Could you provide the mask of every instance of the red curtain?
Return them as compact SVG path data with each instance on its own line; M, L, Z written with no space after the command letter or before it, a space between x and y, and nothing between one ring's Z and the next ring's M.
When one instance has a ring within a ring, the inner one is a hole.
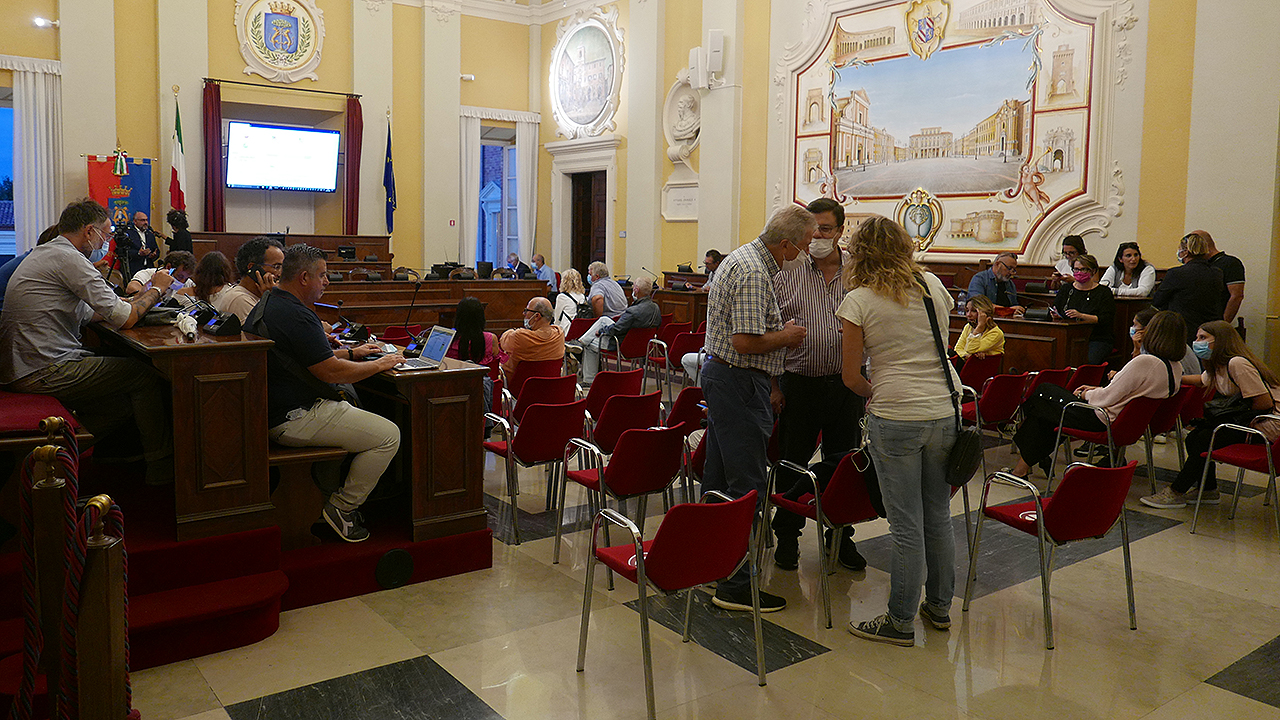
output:
M206 80L203 90L202 135L204 159L204 223L205 231L214 232L225 232L225 171L222 154L222 115L220 85L216 82Z
M363 128L362 108L358 98L354 96L349 96L346 103L345 126L345 137L346 147L344 171L344 212L343 233L349 235L358 235L359 199L359 183Z

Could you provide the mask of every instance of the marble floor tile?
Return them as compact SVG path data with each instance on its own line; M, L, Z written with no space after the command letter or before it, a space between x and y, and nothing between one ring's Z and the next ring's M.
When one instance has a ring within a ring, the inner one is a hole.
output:
M174 720L221 708L221 704L193 661L189 660L131 673L134 705L147 720Z
M757 660L753 617L751 613L727 611L712 605L710 592L695 590L690 616L690 640L750 672L757 672ZM767 672L772 672L807 660L827 652L829 648L770 622L770 618L778 613L762 614L762 636L765 653L765 667ZM673 595L650 597L648 610L650 621L661 625L678 634L682 633L685 614L685 593ZM633 600L625 605L639 612L639 600Z
M644 718L645 698L637 613L628 608L614 605L592 614L584 673L575 672L579 631L579 618L566 619L435 654L432 658L508 720L523 718ZM661 711L751 680L755 676L694 643L682 643L679 635L655 624L650 627L657 708Z
M183 718L179 720L231 720L225 709L219 708Z
M232 720L311 720L315 718L332 718L344 720L502 720L501 716L428 657L422 656L228 706L225 710Z
M431 653L503 635L560 619L580 617L583 598L582 582L551 570L536 560L495 543L494 567L488 569L366 595L359 599L424 652ZM593 609L615 604L609 592L596 592L593 598ZM625 599L635 599L634 589L628 593L625 587L620 589Z
M1200 684L1157 709L1143 718L1143 720L1280 720L1280 709L1250 699L1207 684Z
M1268 642L1210 678L1207 682L1212 685L1258 701L1280 710L1280 636Z
M789 693L776 687L776 683L771 682L763 688L754 683L746 683L708 695L659 713L657 717L661 720L740 720L744 718L787 718L791 720L833 720L841 716L828 713L820 709L809 699Z
M356 597L281 613L280 630L271 637L255 644L198 658L193 662L224 706L407 659L424 654L410 640Z

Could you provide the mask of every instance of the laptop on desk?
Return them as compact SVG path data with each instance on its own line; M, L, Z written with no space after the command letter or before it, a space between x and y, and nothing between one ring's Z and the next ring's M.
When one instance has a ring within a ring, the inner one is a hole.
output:
M405 371L410 370L427 370L439 368L452 342L457 330L436 325L426 334L425 341L421 335L413 340L408 347L413 350L417 346L421 346L421 356L417 358L407 358L404 363L396 366L397 370Z

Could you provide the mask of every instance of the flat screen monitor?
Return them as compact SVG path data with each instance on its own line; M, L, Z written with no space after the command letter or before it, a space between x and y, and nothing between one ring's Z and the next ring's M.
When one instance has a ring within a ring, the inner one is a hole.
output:
M231 188L336 192L338 158L341 132L337 131L270 125L233 121L229 123L226 187Z

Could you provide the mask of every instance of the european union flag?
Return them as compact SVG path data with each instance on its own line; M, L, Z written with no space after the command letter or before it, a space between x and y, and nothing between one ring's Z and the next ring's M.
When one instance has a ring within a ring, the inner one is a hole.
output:
M393 218L396 207L396 200L395 183L392 160L392 152L391 129L388 122L388 128L384 169L384 187L386 195L386 226L388 234L393 231Z

